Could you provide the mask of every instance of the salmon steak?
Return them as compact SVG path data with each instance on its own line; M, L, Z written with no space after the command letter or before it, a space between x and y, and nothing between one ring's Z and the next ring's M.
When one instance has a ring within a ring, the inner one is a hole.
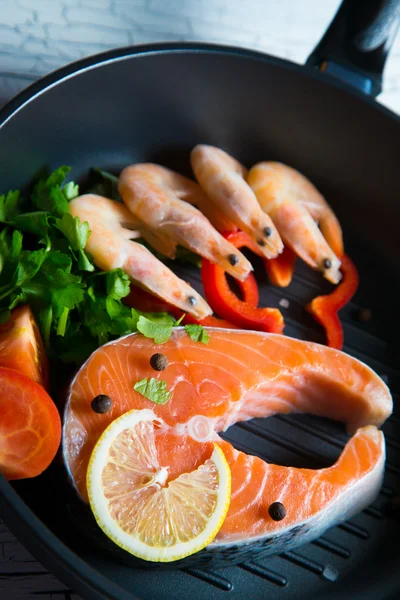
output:
M80 496L87 502L86 473L92 450L105 428L118 417L130 410L152 409L155 416L154 438L160 466L168 467L168 481L173 480L182 473L193 471L210 457L215 443L222 449L231 469L232 483L230 508L224 522L212 544L212 548L256 543L264 548L266 554L279 553L317 538L327 529L359 512L374 500L382 484L385 460L384 434L378 429L392 412L392 399L386 384L371 368L345 353L325 346L280 335L261 332L208 328L209 344L192 341L183 327L176 327L167 343L159 344L139 334L132 334L109 343L96 350L77 373L70 386L64 416L63 451L66 467ZM308 413L344 422L351 436L335 465L322 469L306 469L276 465L239 451L218 435L239 421L287 413ZM165 404L156 404L133 389L134 385L145 378L165 381L171 396ZM111 410L104 414L96 414L90 404L101 393L112 400ZM156 353L162 353L168 360L168 368L160 372L153 369L149 359ZM284 513L276 516L271 509L277 502Z

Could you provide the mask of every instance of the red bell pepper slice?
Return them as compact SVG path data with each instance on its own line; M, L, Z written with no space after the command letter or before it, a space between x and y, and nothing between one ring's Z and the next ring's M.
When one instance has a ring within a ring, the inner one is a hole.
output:
M207 260L203 259L201 272L203 285L205 296L212 309L219 315L241 328L257 330L278 333L282 333L284 326L283 316L279 310L274 308L259 308L252 305L245 301L239 299L230 288L227 280L225 271L219 266L211 263ZM253 278L252 273L248 277Z
M281 287L286 287L291 283L295 267L297 257L293 250L285 245L283 251L280 255L273 259L264 259L265 269L272 284Z
M357 289L359 281L358 271L350 258L345 253L342 257L341 272L344 277L331 294L317 297L312 300L312 302L305 307L324 328L326 333L326 341L327 345L338 350L342 350L344 339L343 330L340 319L337 312L348 303L355 293Z
M250 273L248 277L243 281L235 280L240 289L242 296L242 300L246 303L257 308L259 301L259 292L257 283L252 273ZM222 234L228 241L238 249L245 247L260 255L259 249L256 243L251 239L249 235L241 231L234 232L226 232Z
M284 326L283 316L279 310L274 308L258 308L258 286L251 272L244 282L237 282L242 290L243 300L239 299L229 287L225 271L219 266L211 263L203 258L202 265L202 279L205 296L212 309L219 315L241 328L258 330L277 333L282 333ZM223 236L237 248L246 247L259 254L259 249L247 234L240 232L227 233Z
M285 246L282 253L274 259L267 259L263 258L264 265L270 280L272 284L281 287L287 287L291 282L295 268L295 264L297 257L293 250L287 246ZM223 233L224 237L239 249L244 246L252 251L259 256L263 257L257 244L244 232L240 231L231 233ZM253 305L257 306L258 302Z

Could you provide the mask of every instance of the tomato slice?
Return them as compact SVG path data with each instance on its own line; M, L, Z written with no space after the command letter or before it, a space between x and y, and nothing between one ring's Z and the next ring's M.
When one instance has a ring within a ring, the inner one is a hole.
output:
M14 369L22 373L47 388L48 386L48 363L41 335L32 312L28 304L17 308L12 311L9 321L0 326L0 366Z
M0 472L9 480L19 479L37 476L47 468L55 456L61 440L61 419L55 404L42 386L26 376L12 369L0 367Z

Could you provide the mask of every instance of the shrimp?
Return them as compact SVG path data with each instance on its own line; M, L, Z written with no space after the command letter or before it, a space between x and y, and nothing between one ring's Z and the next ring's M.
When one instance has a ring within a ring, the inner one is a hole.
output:
M191 196L193 202L193 194L199 191L197 184L159 165L146 163L128 166L121 172L118 185L119 192L126 205L133 215L143 221L149 230L158 234L166 235L175 242L199 254L211 262L219 265L227 272L239 280L244 280L252 270L252 266L242 253L229 242L214 228L206 217L196 207L182 199Z
M219 209L223 211L232 222L249 235L258 245L262 254L267 258L274 258L282 252L283 244L279 234L271 218L262 209L253 191L245 181L246 171L245 167L221 149L206 145L196 145L191 152L191 162L196 178L205 192Z
M92 255L95 263L99 268L105 271L121 268L130 278L134 282L152 293L200 320L212 314L212 310L201 296L189 285L176 276L173 272L141 244L131 240L142 237L142 232L135 229L138 222L124 205L104 197L93 194L86 194L78 197L69 203L71 214L75 217L88 222L91 232L86 247L87 251Z
M251 168L247 177L247 181L256 195L263 210L270 215L285 243L301 258L314 269L320 270L328 281L335 284L339 282L341 278L340 268L341 264L340 259L343 253L343 245L341 228L337 219L324 199L316 189L305 177L295 170L283 164L275 162L260 162ZM314 219L319 220L320 229Z

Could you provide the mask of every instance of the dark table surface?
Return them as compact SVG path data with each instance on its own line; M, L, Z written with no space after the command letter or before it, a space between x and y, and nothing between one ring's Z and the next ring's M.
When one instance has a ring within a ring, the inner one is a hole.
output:
M69 589L55 577L29 553L0 519L0 600L25 600L29 599L44 600L84 600Z

